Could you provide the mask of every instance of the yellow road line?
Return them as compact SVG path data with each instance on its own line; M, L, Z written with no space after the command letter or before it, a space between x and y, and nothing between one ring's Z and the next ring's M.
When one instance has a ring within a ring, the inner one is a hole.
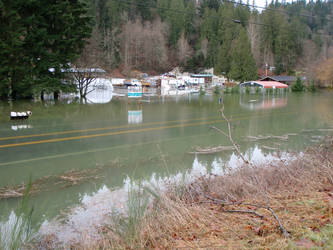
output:
M59 142L63 141L76 140L91 138L106 136L118 135L143 132L160 130L165 129L180 127L184 127L191 126L207 124L220 122L224 122L221 120L215 120L213 121L203 122L184 124L179 124L167 126L153 127L138 129L120 131L104 133L100 134L85 135L79 136L70 137L58 138L27 142L8 144L4 145L0 145L0 148L7 148L21 146L38 144L45 143Z
M162 143L170 141L174 141L186 138L196 137L205 136L209 135L211 133L202 133L204 134L189 135L191 136L182 137L178 137L166 139L162 141L158 140L150 141L146 142L142 142L134 144L127 144L114 146L95 149L75 152L62 154L50 155L42 157L39 157L21 160L16 161L6 162L0 163L0 166L11 165L23 163L36 161L43 160L54 159L64 157L75 156L84 154L89 153L96 153L105 151L109 151L113 149L115 149L133 147L141 146L156 143Z
M18 136L6 137L2 137L1 136L0 141L7 140L19 139L26 138L47 136L54 135L58 135L76 133L90 132L103 130L107 130L123 128L137 127L139 125L133 125L125 124L127 125L111 126L99 128L84 129L76 130L61 131L57 132L53 132L37 134L26 135ZM169 121L157 122L144 123L139 126L145 126L162 124L167 123L181 122L185 122L199 120L209 119L214 118L218 118L218 116L212 116L208 117L204 117L192 119L180 120L173 120Z
M25 142L17 143L10 144L0 145L0 148L7 148L21 146L48 143L66 141L93 138L105 136L119 135L124 134L137 133L141 132L154 131L165 129L181 127L195 126L200 125L215 123L221 123L226 121L220 119L218 120L217 120L202 122L183 124L179 124L167 126L162 126L158 127L137 129L120 131L111 132L99 134L86 135L70 137L58 138L42 140ZM233 121L247 119L252 117L254 116L247 116L243 117L239 117L238 119L233 119ZM295 113L293 112L287 112L280 115ZM263 114L265 115L260 115L259 117L267 115L268 114Z
M124 128L138 127L138 125L131 125L125 124L127 125L111 126L99 128L84 129L53 132L37 134L24 135L20 136L2 137L0 137L0 141L9 140L19 139L37 137L49 136L56 135L60 135L76 133L91 132L104 130L108 130ZM177 120L153 122L140 124L140 126L147 126L152 125L165 124L179 122L185 122L201 120L208 119L217 118L220 116L211 116L207 117L204 117L191 119ZM248 115L249 114L235 116L238 117L243 117L244 115L247 117Z

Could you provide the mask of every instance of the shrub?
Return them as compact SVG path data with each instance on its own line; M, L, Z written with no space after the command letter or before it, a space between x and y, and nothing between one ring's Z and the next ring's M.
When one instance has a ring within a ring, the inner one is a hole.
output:
M200 95L205 95L205 91L203 90L202 86L201 86L199 91Z
M229 87L225 87L223 90L223 92L227 94L230 93L231 93L231 88Z
M297 77L296 83L291 86L291 88L293 92L301 92L305 90L305 87L300 77Z
M231 93L236 94L240 92L240 89L238 85L237 85L233 87L232 86Z
M218 86L216 86L215 85L214 94L218 94L216 95L220 94L220 91Z
M316 86L315 85L314 81L311 81L311 83L307 88L308 91L311 92L316 92L317 90Z

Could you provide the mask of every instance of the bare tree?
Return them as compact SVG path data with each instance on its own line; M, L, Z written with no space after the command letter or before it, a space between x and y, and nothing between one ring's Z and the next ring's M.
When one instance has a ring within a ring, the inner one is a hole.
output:
M333 57L331 57L331 58L320 63L320 64L317 69L317 77L324 85L325 86L333 87Z
M92 89L89 90L89 86L93 83L98 76L102 75L106 72L100 68L102 64L101 57L102 59L102 53L98 43L97 31L94 29L92 36L89 40L81 55L75 62L70 70L76 84L79 93L81 98L86 98L87 94L94 90Z
M121 47L121 52L123 60L125 71L129 72L132 68L141 69L150 69L154 68L157 69L165 67L167 60L167 49L165 36L166 25L162 23L159 19L154 20L154 22L146 22L144 25L139 19L134 22L128 21L123 27L121 35L120 33Z
M251 44L251 51L253 55L257 65L259 67L262 62L261 60L260 45L261 40L260 35L260 31L258 25L255 23L259 21L256 21L254 16L251 16L247 30L248 36L250 40Z
M191 57L193 54L193 50L189 44L185 37L184 32L183 32L179 40L177 45L178 57L180 63L186 63L187 58Z
M202 39L201 46L201 50L205 58L206 58L208 49L208 40L206 37L203 41Z

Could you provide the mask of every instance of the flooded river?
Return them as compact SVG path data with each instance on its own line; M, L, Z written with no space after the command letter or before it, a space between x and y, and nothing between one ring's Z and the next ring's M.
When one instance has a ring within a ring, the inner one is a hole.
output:
M44 220L53 218L70 207L77 205L85 198L104 188L115 189L122 186L129 181L160 179L190 172L196 167L204 168L208 171L221 171L223 164L231 160L232 152L228 151L207 155L197 155L188 153L195 151L195 147L231 146L230 140L210 127L215 126L227 132L227 125L218 112L220 106L218 96L187 95L171 97L146 96L140 103L121 96L113 96L110 102L102 104L83 104L65 101L55 102L14 102L12 109L7 102L0 103L0 188L13 187L28 182L29 178L36 183L38 189L31 199L35 210L34 222L38 224ZM314 93L294 94L290 93L274 97L258 95L224 95L225 115L230 118L233 138L240 146L242 152L250 158L258 157L258 153L264 155L291 150L302 151L305 147L318 142L322 137L333 132L333 93L322 92ZM0 199L0 221L5 221L20 199L16 198ZM24 111L30 107L33 115L26 121L9 121L9 111ZM266 136L279 136L275 138L257 140Z

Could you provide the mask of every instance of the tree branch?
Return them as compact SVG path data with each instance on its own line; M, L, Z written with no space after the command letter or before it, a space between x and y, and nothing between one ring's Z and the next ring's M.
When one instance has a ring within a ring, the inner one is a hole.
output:
M227 122L228 128L228 134L223 131L220 129L214 126L210 127L216 130L220 133L227 137L233 145L239 156L240 156L244 163L249 164L250 164L248 160L247 161L241 152L239 147L238 144L235 143L232 137L230 121L229 120L225 115L224 112L224 104L222 99L222 106L220 110L219 110L223 119Z
M225 209L221 210L224 212L233 213L243 213L252 214L256 216L262 218L260 219L264 219L264 216L259 214L254 211L250 210L223 210Z

